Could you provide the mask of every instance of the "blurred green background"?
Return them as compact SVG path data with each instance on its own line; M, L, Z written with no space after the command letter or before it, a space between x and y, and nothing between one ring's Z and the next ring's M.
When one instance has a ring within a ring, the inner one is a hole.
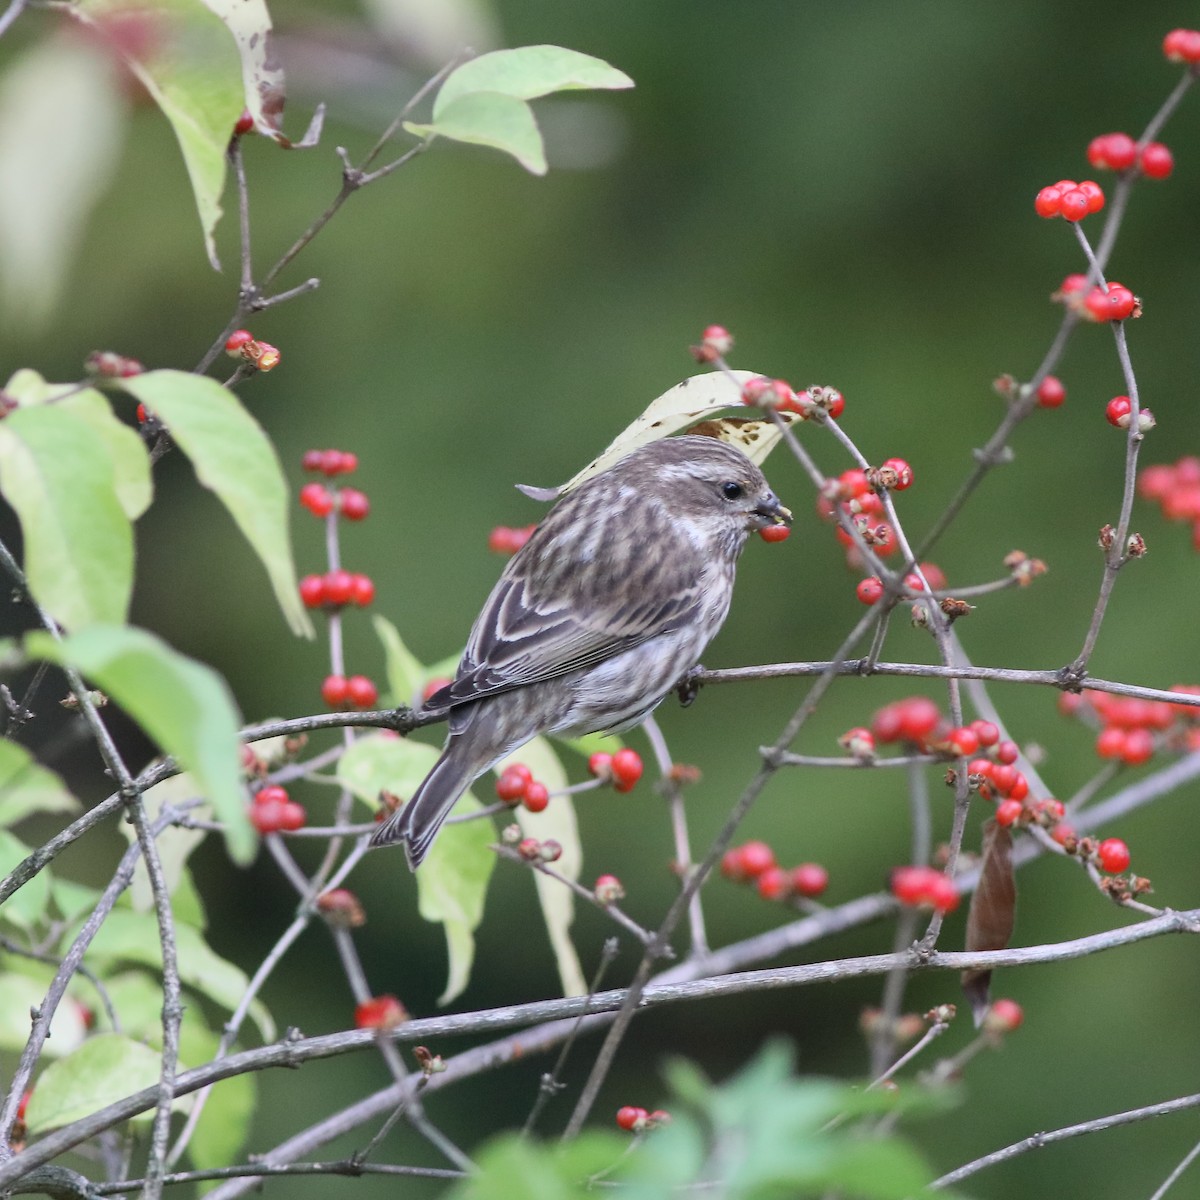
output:
M1003 411L990 382L1003 371L1029 378L1060 319L1047 296L1082 260L1067 226L1034 217L1035 190L1064 175L1085 176L1088 139L1116 128L1137 135L1179 76L1158 49L1165 30L1196 18L1193 6L862 1L844 4L499 0L488 7L291 2L273 9L290 84L289 130L300 131L318 99L331 106L321 148L287 155L261 139L246 143L257 267L269 265L337 191L336 144L360 155L439 58L436 18L473 24L477 47L555 42L605 58L634 77L636 90L540 102L552 171L540 180L491 152L444 144L353 200L279 283L320 276L321 289L250 323L284 352L282 367L241 387L298 486L303 449L334 446L357 451L373 514L343 531L345 565L375 578L381 610L427 662L456 652L501 565L485 548L490 526L536 521L539 509L511 486L565 480L658 394L695 369L685 349L712 320L738 335L733 365L841 388L848 402L842 424L871 460L906 456L918 483L898 501L908 532L917 540L953 493ZM1026 1006L1027 1026L968 1070L963 1108L914 1133L940 1170L1037 1131L1197 1090L1199 965L1191 944L1165 938L1105 956L1003 974L995 988ZM1059 367L1069 398L1017 432L1014 463L994 473L933 556L956 586L999 577L1003 555L1017 547L1047 560L1051 572L1031 589L988 598L959 630L976 663L1054 669L1078 653L1100 580L1096 529L1117 516L1125 440L1102 420L1105 401L1124 389L1108 331L1079 329ZM208 270L184 171L170 128L152 106L138 103L114 179L88 224L63 303L45 330L0 329L0 372L31 364L52 379L76 379L87 351L109 347L156 366L191 367L229 317L237 281L234 222L219 230L225 273ZM134 619L228 675L247 720L319 710L326 648L290 640L258 566L177 453L157 468L158 501L140 523ZM1146 300L1128 336L1143 400L1159 418L1144 463L1200 451L1197 97L1191 97L1163 135L1178 159L1172 179L1138 186L1110 271ZM776 1031L795 1038L804 1070L856 1076L866 1068L857 1015L880 994L874 981L662 1010L637 1021L596 1113L661 1099L654 1061L684 1052L721 1077ZM767 473L800 519L786 544L748 546L731 620L705 657L708 667L828 657L860 613L840 547L812 514L811 486L782 452ZM832 904L876 888L908 853L907 806L897 774L781 774L758 802L744 833L769 838L784 862L817 859L830 868ZM1139 502L1135 520L1152 553L1121 577L1092 668L1097 675L1157 686L1200 681L1195 612L1200 565L1187 533ZM687 713L668 702L659 715L675 757L704 771L690 806L698 846L711 836L807 685L786 681L709 690ZM1106 1191L1148 1195L1200 1134L1194 1112L1055 1147L979 1175L965 1191L982 1197L1070 1195L1103 1159ZM414 885L398 856L378 854L353 876L370 916L360 940L372 985L429 1014L445 978L441 932L417 918ZM672 894L669 832L660 803L645 788L580 803L587 876L615 870L635 918L652 925ZM523 873L497 869L465 1009L553 995L557 978ZM296 902L268 859L238 873L213 845L197 861L217 949L251 971L290 919ZM300 1078L266 1075L250 1148L257 1151L386 1081L381 1063L365 1055L309 1066ZM1194 907L1200 834L1194 787L1105 831L1125 837L1163 905ZM347 1026L351 1004L328 938L316 929L290 954L265 994L279 1022L314 1034ZM1068 863L1043 861L1022 872L1018 943L1060 940L1124 923ZM1046 782L1065 798L1095 770L1089 733L1057 717L1053 693L997 688L992 694L1018 740L1044 746ZM430 1101L431 1116L465 1145L524 1116L535 1095L540 1060L450 1090ZM839 733L912 687L877 679L841 681L796 748L829 754ZM103 793L92 749L51 718L29 736L89 799ZM708 910L717 944L775 925L779 911L718 880ZM363 615L346 619L350 671L382 676L382 654ZM886 950L892 931L876 926L819 946L810 958ZM28 14L0 44L0 67L48 30L53 16ZM930 639L896 621L884 657L933 661ZM295 535L301 570L324 569L318 525L298 512ZM909 1008L959 999L952 977L914 980ZM584 912L577 941L589 971L609 926ZM802 435L828 471L849 465L819 430ZM426 1145L398 1132L387 1155L437 1164ZM71 865L93 878L110 868L91 845ZM950 1054L970 1038L966 1013L939 1046ZM949 830L950 796L935 792L939 838ZM405 35L388 39L372 24L386 8ZM327 1195L328 1183L293 1181L287 1195ZM364 1179L355 1195L391 1195L392 1184ZM962 914L948 921L943 946L961 945ZM570 1101L556 1101L546 1127L564 1119ZM627 947L609 982L636 961ZM575 1086L590 1055L575 1054Z

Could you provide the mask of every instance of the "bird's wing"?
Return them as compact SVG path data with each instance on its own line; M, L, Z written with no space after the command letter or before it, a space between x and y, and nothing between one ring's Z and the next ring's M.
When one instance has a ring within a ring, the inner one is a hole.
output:
M597 664L654 637L691 622L703 604L704 575L697 576L695 555L612 552L586 562L547 562L541 529L510 563L475 623L454 682L429 699L430 706L455 706Z

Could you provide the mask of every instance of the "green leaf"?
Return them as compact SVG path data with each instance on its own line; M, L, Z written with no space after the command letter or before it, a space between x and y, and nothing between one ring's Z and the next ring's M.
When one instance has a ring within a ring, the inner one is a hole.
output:
M4 387L5 393L24 408L50 403L79 417L99 439L112 462L116 495L126 515L132 522L142 515L152 501L153 487L150 459L144 441L136 431L116 417L106 395L93 388L80 389L77 383L50 384L37 372L25 367L15 372Z
M2 740L0 744L0 826L10 826L34 812L76 812L82 807L55 773L35 762L27 750L12 741Z
M148 1047L122 1034L110 1033L92 1037L71 1054L51 1064L40 1076L29 1103L26 1120L30 1132L36 1134L71 1123L95 1112L131 1093L157 1084L160 1076L160 1056ZM183 1097L175 1103L178 1108L190 1105L191 1097ZM142 1115L143 1120L152 1118L151 1113Z
M111 181L120 159L127 105L109 57L101 47L70 35L43 39L6 67L0 90L0 299L6 326L35 330L44 326L61 297L90 212Z
M53 405L16 409L0 425L0 490L19 516L25 547L25 572L34 598L65 628L76 631L94 623L125 621L133 582L133 530L116 497L112 460L88 424L75 413Z
M239 864L250 861L257 843L248 819L241 780L238 712L225 681L210 668L177 652L156 636L140 629L97 625L59 643L43 632L26 635L27 652L61 665L72 665L120 704L148 735L190 773L224 824L229 853Z
M461 96L445 107L433 121L425 124L405 122L403 127L412 134L429 139L441 136L455 141L492 147L510 155L534 175L545 175L547 167L542 139L531 109L525 101L496 92L472 92Z
M633 79L600 59L569 49L552 45L535 45L495 51L478 56L459 67L448 76L435 99L433 114L436 121L459 98L470 93L493 92L523 100L529 100L558 91L585 89L620 89L634 87Z
M44 868L8 898L0 909L0 920L7 921L23 930L29 931L45 916L50 899L50 872ZM0 877L5 876L31 853L30 849L9 832L0 829Z
M199 931L191 926L177 923L175 928L180 979L184 985L207 997L226 1010L233 1011L240 1002L248 984L247 976L240 968L217 955L207 944ZM88 962L109 966L119 963L137 963L161 971L161 949L156 918L151 914L116 907L100 928L88 951ZM265 1008L258 1004L250 1011L265 1041L275 1036L273 1023ZM67 945L78 930L70 930L63 938Z
M47 970L43 979L19 973L0 973L0 1050L17 1053L25 1048L31 1028L31 1010L40 1007L44 1002L51 972ZM64 997L56 1009L50 1023L49 1036L42 1051L49 1056L56 1057L69 1053L82 1044L87 1035L82 1009L69 997Z
M220 498L266 569L281 608L293 632L312 638L314 630L298 595L296 574L289 537L289 495L278 456L263 430L234 394L211 378L162 369L121 381L123 387L166 424L172 438L193 463L198 480Z
M489 1142L476 1157L478 1172L456 1184L448 1194L449 1200L585 1200L598 1194L587 1182L593 1177L608 1172L629 1150L628 1139L611 1132L591 1131L565 1144L557 1142L542 1144L513 1133L503 1134Z
M481 920L488 883L495 864L495 852L490 848L495 838L495 827L489 819L445 825L417 874L419 911L424 919L444 925L450 966L446 988L437 1003L446 1004L459 995L468 981L474 955L474 932ZM341 758L337 770L339 781L371 806L376 807L382 789L407 800L437 760L438 752L427 744L375 735L359 738ZM480 804L469 792L459 799L454 811L457 816L479 810ZM392 852L398 864L401 856Z
M569 935L574 916L574 895L563 884L539 872L532 872L539 902L555 957L564 996L587 994L587 986L577 952ZM522 807L516 810L516 816L525 836L540 840L555 839L562 845L562 855L554 864L554 870L572 880L578 881L582 867L582 851L573 801L569 795L556 795L541 813L532 813ZM523 762L552 794L568 786L566 773L551 744L545 738L539 737L527 743L495 768L499 775L512 762Z
M283 70L272 38L272 22L264 0L204 0L206 6L224 22L235 39L241 60L245 106L254 118L258 128L279 131L286 94Z
M55 402L55 407L73 413L90 428L112 463L116 496L126 516L135 522L148 508L153 498L153 483L150 458L144 441L136 431L116 417L106 397L94 389L85 390Z
M51 893L54 905L59 916L66 921L73 921L84 913L93 909L100 898L101 891L58 876L53 876L51 882Z
M170 122L181 149L200 218L206 251L214 269L220 269L213 234L222 212L220 201L226 179L226 150L244 104L241 63L231 32L200 0L81 0L69 10L77 17L104 32L119 49L124 60ZM140 36L119 36L124 27L132 27Z
M386 618L376 613L372 619L372 624L385 652L385 668L392 704L413 706L420 701L429 674L404 642L395 626Z

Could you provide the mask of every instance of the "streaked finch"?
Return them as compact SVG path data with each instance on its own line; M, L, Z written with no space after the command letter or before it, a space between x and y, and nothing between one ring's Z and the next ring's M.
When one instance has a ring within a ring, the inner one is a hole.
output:
M474 780L537 734L621 731L640 723L686 675L727 617L737 560L750 532L792 520L758 468L741 451L713 437L686 434L645 444L560 499L509 563L476 620L453 682L431 695L426 707L448 713L449 733L441 757L409 801L374 833L373 847L402 840L412 869L421 863L455 802Z

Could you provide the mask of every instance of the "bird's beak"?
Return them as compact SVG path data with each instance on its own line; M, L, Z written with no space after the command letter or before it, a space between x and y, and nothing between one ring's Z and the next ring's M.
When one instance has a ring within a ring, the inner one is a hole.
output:
M781 525L790 525L793 520L793 514L787 507L783 505L773 493L768 493L766 498L755 508L756 514L768 520L770 524Z

